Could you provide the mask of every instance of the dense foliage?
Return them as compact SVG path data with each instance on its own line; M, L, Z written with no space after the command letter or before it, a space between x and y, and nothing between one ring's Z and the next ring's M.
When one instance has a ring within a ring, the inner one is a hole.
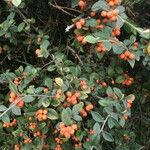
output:
M129 1L113 0L73 0L69 1L49 0L36 1L30 0L2 0L0 8L1 16L0 29L0 83L1 87L0 100L0 149L31 150L42 150L46 149L55 150L139 150L150 148L150 133L149 129L150 121L149 107L150 81L149 72L150 74L150 29L138 27L138 25L144 25L144 22L139 22L127 16L126 12L130 15L129 11L127 10Z

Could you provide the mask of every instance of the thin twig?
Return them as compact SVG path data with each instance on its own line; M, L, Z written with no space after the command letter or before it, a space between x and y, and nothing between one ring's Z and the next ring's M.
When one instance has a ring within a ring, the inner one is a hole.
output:
M78 54L76 53L74 49L73 49L69 46L66 47L74 54L81 64L82 65L84 65Z
M12 108L18 104L21 100L22 99L17 98L20 99L16 102L11 104L13 105L9 105L11 106L3 112L0 116L0 118L4 115Z
M57 5L55 5L51 3L49 3L52 7L57 8L59 10L60 10L65 13L73 17L77 17L77 16L70 13L65 10L60 6L56 4Z
M106 119L105 119L103 124L100 130L100 133L104 131L103 130L105 126L105 123L106 125L108 118L109 120L110 115L111 114L107 115Z

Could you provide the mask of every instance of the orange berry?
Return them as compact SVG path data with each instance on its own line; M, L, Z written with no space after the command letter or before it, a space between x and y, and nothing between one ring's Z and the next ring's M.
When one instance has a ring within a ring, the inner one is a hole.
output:
M98 22L96 23L101 23L101 20L99 19L95 20Z
M49 91L49 89L47 88L45 88L43 89L44 93L48 93Z
M131 103L127 103L127 108L131 108L132 104Z
M16 94L14 92L10 92L10 97L14 99L16 98Z
M91 18L92 17L96 16L96 12L92 11L90 14Z
M107 4L109 4L109 6L113 7L115 5L113 1L111 1Z
M107 87L107 83L105 82L103 82L102 85L103 87Z
M133 53L130 53L129 58L130 59L132 60L136 58L135 57Z
M81 43L84 45L88 43L87 42L84 38Z
M78 21L77 23L76 21L76 27L77 29L81 29L82 28L82 24Z
M130 53L129 51L125 51L124 55L125 53L125 56L129 57Z
M114 22L115 20L116 22L117 18L116 16L112 16L110 19L110 21Z
M47 109L43 110L43 114L45 114L45 115L49 112L46 110Z
M80 0L78 4L81 8L85 7L86 5L86 3L82 0Z
M93 104L88 104L90 105L87 105L85 109L87 110L85 111L89 111L93 109L94 108Z
M125 54L122 53L122 55L121 53L119 57L122 59L124 59L126 57Z
M82 41L84 38L84 36L78 35L76 38L79 42L83 42Z
M47 118L47 115L43 115L42 118L44 120L48 119Z
M18 102L17 105L20 109L21 108L24 106L24 100L23 102L22 100Z
M85 24L85 19L80 19L79 21L82 26Z
M107 17L110 18L112 17L112 13L111 12L107 12Z
M101 14L102 17L106 17L107 16L107 12L106 11L102 11Z
M130 99L129 99L126 101L130 104L132 104L134 102Z
M71 127L75 130L77 130L78 129L77 124L72 124Z
M75 92L74 97L75 95L78 99L80 96L80 92Z

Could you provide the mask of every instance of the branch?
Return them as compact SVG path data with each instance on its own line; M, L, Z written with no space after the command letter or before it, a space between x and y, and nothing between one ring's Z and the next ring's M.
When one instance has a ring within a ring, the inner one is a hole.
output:
M83 64L83 63L78 54L76 53L74 49L73 49L69 46L67 46L67 47L77 58L81 64L82 66Z
M57 5L55 5L51 3L49 3L51 6L69 15L73 17L77 17L77 16L70 13L63 9L64 8L60 6L56 4ZM66 8L65 7L65 9L66 9Z
M103 130L105 126L105 125L107 122L107 121L111 115L109 114L104 121L104 122L100 130L100 133L104 131Z

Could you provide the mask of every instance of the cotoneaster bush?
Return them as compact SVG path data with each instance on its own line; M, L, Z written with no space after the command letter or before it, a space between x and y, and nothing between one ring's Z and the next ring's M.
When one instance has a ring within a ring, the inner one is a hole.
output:
M143 87L142 75L136 74L141 71L148 70L150 61L150 46L149 42L150 36L150 30L139 28L129 22L125 13L125 9L121 4L121 0L101 0L97 1L75 0L71 0L71 7L62 7L58 5L56 1L49 1L47 4L69 15L74 16L69 21L66 31L69 35L65 43L55 46L50 30L47 26L43 28L38 24L39 20L31 17L27 18L25 13L29 8L30 2L18 0L9 0L4 2L7 12L7 18L0 25L0 33L1 43L0 52L3 58L2 63L6 58L10 61L15 61L16 56L18 64L12 68L2 69L0 77L0 83L5 90L1 93L0 110L0 121L1 149L28 150L32 149L39 150L47 149L54 150L104 150L113 149L120 150L141 149L142 146L136 142L136 135L131 129L133 124L128 120L131 115L131 111L132 107L140 97L149 97L148 88ZM26 61L18 60L19 57ZM18 56L14 54L16 52Z

